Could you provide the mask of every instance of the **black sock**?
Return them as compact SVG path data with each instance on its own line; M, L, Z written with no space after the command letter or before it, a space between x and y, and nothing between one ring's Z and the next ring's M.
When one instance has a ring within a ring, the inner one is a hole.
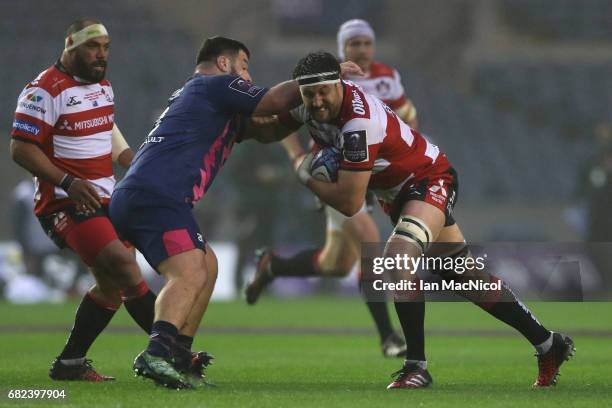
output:
M153 323L152 329L149 338L149 343L146 351L152 355L165 358L171 357L171 353L175 345L178 334L178 329L172 324L166 321L161 321L161 320Z
M425 303L421 301L395 301L395 306L401 326L405 337L407 348L406 360L412 360L425 361L424 316L425 318Z
M126 309L135 322L147 333L151 333L154 317L154 312L156 296L152 291L149 290L141 296L128 298L124 298L124 304Z
M59 357L61 359L75 359L85 357L90 347L99 334L104 330L114 315L118 307L109 305L104 305L100 302L96 302L89 292L83 298L76 312L74 325L64 348Z
M382 342L388 338L393 332L388 311L386 302L379 302L375 301L373 302L365 302L376 325L377 330L379 335Z
M378 277L372 273L373 269L372 259L368 257L362 257L361 262L361 270L359 276L359 287L361 295L376 325L377 330L382 344L393 332L388 310L386 294L373 290L373 283Z
M514 328L526 337L529 342L533 345L541 344L549 338L550 332L542 325L522 302L519 301L506 283L491 275L491 282L499 281L501 284L501 291L495 291L491 290L477 295L481 298L477 301L462 293L458 293L473 301L477 305L496 318Z
M308 249L300 252L289 258L282 258L273 255L271 260L270 269L272 276L297 277L313 276L318 275L318 269L315 263L316 262L315 258L319 251L319 249Z
M192 354L191 350L193 342L193 337L188 336L179 334L177 337L175 345L173 351L173 356L175 360L175 365L178 369L182 371L186 371L191 366Z
M179 345L183 348L191 352L191 350L194 338L186 335L179 334L177 337L177 345Z

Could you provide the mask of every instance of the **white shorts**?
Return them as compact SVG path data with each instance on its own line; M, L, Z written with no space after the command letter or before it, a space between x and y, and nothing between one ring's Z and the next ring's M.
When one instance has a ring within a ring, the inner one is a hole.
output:
M345 222L352 218L348 217L332 207L328 205L325 206L326 220L326 225L327 231L342 231ZM356 213L353 217L357 215L358 214L367 212L367 207L365 201L360 210Z

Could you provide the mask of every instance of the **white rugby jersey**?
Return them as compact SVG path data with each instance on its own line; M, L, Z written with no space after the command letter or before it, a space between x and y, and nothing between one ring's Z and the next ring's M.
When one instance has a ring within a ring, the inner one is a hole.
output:
M112 131L114 120L114 97L111 85L107 80L92 84L80 82L67 73L59 63L44 71L24 88L18 99L11 135L14 139L38 145L55 166L76 177L89 180L95 187L100 197L108 202L115 183L112 166ZM50 183L35 179L36 184L35 201L35 214L44 215L74 204L62 189Z
M407 102L404 89L401 82L401 77L397 70L390 66L379 62L372 62L370 66L370 72L365 76L360 76L348 77L348 79L363 88L366 93L373 95L380 99L395 111Z
M335 123L322 124L315 121L303 104L290 112L279 115L280 123L293 130L305 125L315 143L320 146L334 146L343 152L343 159L340 166L340 170L359 171L373 171L368 187L382 203L391 204L403 187L450 169L450 164L445 155L433 144L398 118L391 108L375 97L366 93L358 86L349 81L342 81L344 89L344 97L339 117Z

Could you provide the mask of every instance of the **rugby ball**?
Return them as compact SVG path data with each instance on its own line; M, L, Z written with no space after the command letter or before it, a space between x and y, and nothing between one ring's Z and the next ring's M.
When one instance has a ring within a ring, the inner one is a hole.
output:
M338 172L340 164L342 158L342 154L340 150L334 147L324 147L316 153L312 161L310 169L310 174L314 179L327 182L336 182L338 178Z

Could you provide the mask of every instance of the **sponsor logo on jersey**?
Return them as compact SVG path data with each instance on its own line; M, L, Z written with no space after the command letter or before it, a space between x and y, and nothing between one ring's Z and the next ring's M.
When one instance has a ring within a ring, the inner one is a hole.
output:
M71 96L70 95L69 100L66 104L67 107L75 106L81 104L81 102L79 99L78 101L76 96Z
M105 97L106 101L110 103L111 102L113 101L112 97L102 88L102 89L98 90L88 93L83 96L83 99L90 101L95 105L93 106L98 106L97 100L103 96Z
M112 114L110 115L106 115L92 119L84 120L83 121L75 122L73 126L75 130L83 130L106 125L110 123L112 124L114 115Z
M43 97L38 95L33 94L35 93L31 93L27 95L26 95L25 99L37 103L43 100Z
M91 119L74 122L72 123L65 119L60 125L57 129L64 130L73 130L78 131L85 130L110 124L114 123L114 114L110 114Z
M241 78L237 78L229 84L229 88L234 90L248 95L252 97L256 97L264 88L259 87L254 85L249 81L247 81Z
M103 87L101 90L101 92L105 97L108 103L109 101L109 103L113 102L113 98L107 93L106 92Z
M32 103L28 103L24 101L23 101L19 103L19 106L27 110L29 110L41 113L44 115L46 113L46 109L43 108Z
M160 143L164 141L165 137L159 136L147 136L141 146L141 147L146 144L153 143Z
M17 119L13 121L13 129L21 131L37 137L40 132L40 128L36 125L29 122Z
M363 102L357 90L353 88L352 92L353 96L352 102L351 100L352 108L353 112L359 115L365 115L366 113L365 107Z
M69 120L63 120L62 124L60 124L59 128L58 126L59 130L73 130L72 125L71 127L68 121Z
M369 152L367 143L366 130L359 130L355 131L343 132L343 152L344 156L347 161L356 163L368 161Z

